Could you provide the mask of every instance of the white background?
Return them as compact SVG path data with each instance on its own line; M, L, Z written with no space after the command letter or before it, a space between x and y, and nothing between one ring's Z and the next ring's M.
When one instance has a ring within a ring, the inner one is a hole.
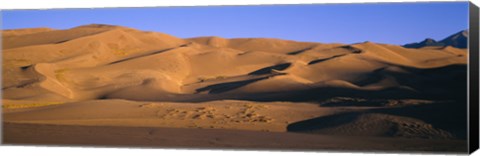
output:
M151 149L129 148L103 148L81 147L68 147L24 146L1 146L0 151L1 155L16 155L14 156L28 155L39 156L44 155L53 156L57 155L68 156L81 156L100 155L107 156L114 155L118 156L145 155L182 155L197 156L201 155L218 156L238 156L275 155L284 156L288 155L303 156L323 155L334 156L344 156L355 155L359 156L382 155L390 155L394 156L403 155L420 155L418 154L405 154L365 153L350 153L328 152L289 152L267 151L250 151L228 150L204 150L182 149ZM171 0L167 1L149 0L2 0L0 3L0 9L37 9L60 8L72 8L127 7L166 6L218 5L235 5L258 4L284 4L315 3L349 3L353 2L357 3L374 2L409 2L430 1L428 0L334 0L246 0L204 0L200 1L196 0ZM478 6L480 0L471 0ZM449 1L447 0L433 0L436 1ZM419 154L425 156L432 154ZM478 151L474 155L480 155Z

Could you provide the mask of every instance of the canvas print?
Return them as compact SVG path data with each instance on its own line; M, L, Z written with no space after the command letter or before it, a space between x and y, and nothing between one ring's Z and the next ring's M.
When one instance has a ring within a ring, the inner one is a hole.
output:
M427 3L308 4L294 5L221 6L131 8L59 9L35 10L2 10L2 96L3 140L5 144L37 145L181 148L297 150L436 152L467 153L467 124L468 2L433 2Z

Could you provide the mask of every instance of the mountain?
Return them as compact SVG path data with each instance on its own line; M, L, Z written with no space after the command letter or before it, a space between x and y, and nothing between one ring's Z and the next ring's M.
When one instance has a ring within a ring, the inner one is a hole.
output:
M446 44L445 45L456 47L459 48L467 48L468 40L468 30L463 30L444 39L439 42Z
M464 30L449 36L443 40L437 41L433 39L429 38L426 39L421 42L407 44L402 47L409 48L420 48L425 47L436 46L441 47L450 46L458 48L467 48L468 36L468 30Z
M428 46L441 46L441 47L445 46L444 44L436 41L436 40L429 38L426 39L420 42L414 43L412 43L404 45L404 47L409 48L420 48Z

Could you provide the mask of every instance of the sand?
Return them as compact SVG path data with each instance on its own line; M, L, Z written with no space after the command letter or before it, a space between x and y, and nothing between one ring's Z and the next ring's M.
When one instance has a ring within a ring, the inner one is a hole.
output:
M277 150L287 151L298 150L318 151L319 149L331 151L353 151L376 152L382 151L395 152L403 152L408 151L412 152L455 153L459 151L464 151L467 145L465 141L440 140L422 139L403 139L379 137L363 137L319 135L312 135L297 133L246 131L218 129L197 129L175 128L153 128L141 127L97 126L46 125L40 124L5 124L4 134L6 135L5 142L9 144L46 145L63 146L130 147L156 148L160 147L167 148L211 148L234 149ZM33 134L31 129L36 129Z
M3 30L3 56L2 99L6 143L117 145L125 145L165 147L204 147L322 149L331 149L439 151L466 152L466 74L467 50L451 47L441 47L405 48L400 46L368 42L353 44L327 44L267 38L250 38L228 39L217 37L204 37L184 39L156 32L147 32L119 26L92 24L65 30L42 28L11 30ZM148 130L159 131L152 138L141 139L136 137L145 135ZM126 134L125 143L117 143L116 132ZM216 143L195 142L190 144L187 140L202 140L206 138ZM70 139L52 138L57 132ZM265 135L266 140L258 142L253 139ZM276 137L289 143L277 144ZM216 136L224 136L225 140L215 141ZM27 127L45 128L39 131L31 130ZM380 148L375 141L386 142ZM163 136L158 133L164 132L171 135ZM88 134L81 130L92 130ZM97 142L102 136L104 141ZM170 141L160 142L163 138ZM25 137L21 132L29 133ZM362 144L361 139L369 143Z

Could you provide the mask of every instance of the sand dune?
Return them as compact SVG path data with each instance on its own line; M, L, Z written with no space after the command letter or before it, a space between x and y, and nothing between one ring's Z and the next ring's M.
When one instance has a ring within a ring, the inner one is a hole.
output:
M43 32L52 31L55 29L47 28L27 28L25 29L21 29L7 30L3 30L2 32L2 36L5 38L13 37L18 36L31 34Z
M229 39L218 37L204 37L184 39L156 32L146 32L119 26L92 24L65 30L55 30L46 28L10 30L3 30L3 103L5 122L10 123L88 126L110 126L135 127L225 129L307 133L311 135L362 136L403 138L444 139L449 140L464 139L462 131L437 124L444 118L420 119L403 107L442 106L441 111L430 113L461 114L463 109L444 109L442 103L449 102L456 105L464 105L467 55L467 50L450 47L427 47L412 49L394 45L367 42L354 44L326 44L266 38L251 38ZM396 109L394 114L383 111L373 112L385 108ZM464 121L462 117L456 117L450 121Z

